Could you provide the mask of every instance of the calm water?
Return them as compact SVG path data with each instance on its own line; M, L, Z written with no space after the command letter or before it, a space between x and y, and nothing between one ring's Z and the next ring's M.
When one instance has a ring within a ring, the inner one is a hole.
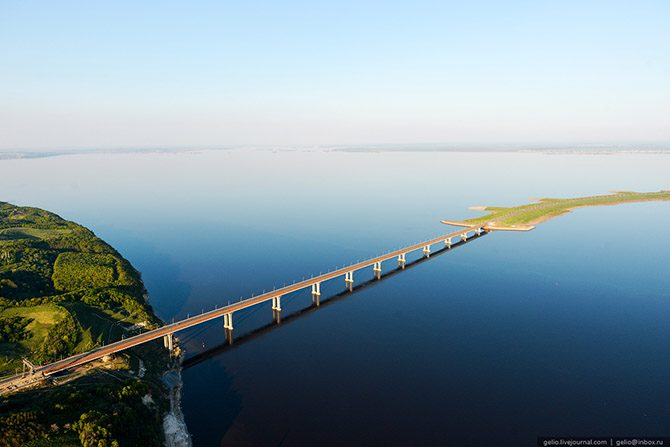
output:
M670 203L648 203L578 210L526 234L495 232L372 283L372 271L356 273L357 291L345 294L343 279L322 284L322 306L314 311L308 291L282 298L283 324L272 327L270 305L235 314L235 345L226 349L221 321L181 335L190 357L184 370L183 409L195 446L238 445L326 446L355 445L399 445L511 446L534 445L537 435L668 435L670 431L670 325ZM439 219L475 217L472 205L510 205L524 202L530 197L602 194L610 190L658 190L670 187L670 155L632 154L602 155L551 155L528 153L361 153L282 151L212 151L196 153L79 155L27 160L0 160L0 200L47 208L89 227L120 250L141 271L157 313L169 321L391 249L449 231ZM396 266L384 263L385 275Z

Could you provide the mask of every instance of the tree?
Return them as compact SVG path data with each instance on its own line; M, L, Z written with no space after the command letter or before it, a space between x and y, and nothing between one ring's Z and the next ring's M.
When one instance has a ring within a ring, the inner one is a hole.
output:
M84 413L80 417L79 421L73 425L73 429L79 433L80 442L83 447L119 447L118 441L112 437L109 427L109 423L106 421L107 417L100 412L96 410Z

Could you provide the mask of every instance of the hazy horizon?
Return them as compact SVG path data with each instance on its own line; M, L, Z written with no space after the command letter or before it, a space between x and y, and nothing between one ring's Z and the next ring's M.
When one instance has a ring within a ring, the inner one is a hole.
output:
M430 144L443 141L467 145L559 145L592 142L607 144L670 142L669 29L670 4L662 1L621 2L603 1L467 3L429 1L411 2L340 2L320 5L301 1L222 4L136 3L43 2L5 3L0 18L0 151L239 145L319 145Z
M0 149L0 160L40 158L57 156L94 154L173 153L219 151L231 151L314 152L441 152L464 153L503 153L526 152L576 154L602 154L631 153L670 154L670 143L660 142L656 143L628 143L614 144L596 143L574 144L493 144L421 143L326 145L245 145L174 146L114 147L29 149Z

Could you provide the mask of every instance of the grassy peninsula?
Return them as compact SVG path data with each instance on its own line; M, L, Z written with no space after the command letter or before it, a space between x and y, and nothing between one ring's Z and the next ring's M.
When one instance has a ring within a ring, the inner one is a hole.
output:
M146 292L138 271L114 249L86 228L47 211L0 202L0 376L10 375L21 370L24 358L36 365L48 363L134 334L143 329L157 327L160 322L146 301ZM34 388L0 395L0 446L71 446L162 445L161 421L168 405L167 392L161 381L161 375L170 366L170 356L160 346L149 344L110 359L95 363L41 383Z
M538 202L529 204L511 207L497 207L489 206L472 208L489 212L485 215L480 217L461 221L442 220L443 223L460 226L469 226L487 224L493 228L523 231L533 229L535 225L564 214L576 208L596 206L607 206L625 203L653 201L670 201L670 191L661 191L657 192L617 192L607 195L565 199L555 198L541 198Z

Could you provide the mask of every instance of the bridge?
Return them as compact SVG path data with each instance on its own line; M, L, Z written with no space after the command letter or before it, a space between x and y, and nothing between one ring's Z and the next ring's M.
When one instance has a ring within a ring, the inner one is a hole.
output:
M172 350L174 346L174 334L218 318L222 318L227 342L233 344L233 319L234 313L272 300L273 319L279 324L281 316L281 298L286 295L307 288L311 288L313 304L318 307L320 303L320 284L339 277L344 277L346 287L351 292L354 281L354 272L372 266L375 278L381 278L382 263L391 260L396 260L399 268L404 269L407 254L420 250L424 257L430 257L431 247L439 243L448 248L473 236L479 236L492 230L485 224L469 227L406 247L307 279L237 302L148 331L110 344L45 365L33 365L28 362L30 375L23 374L10 377L0 381L0 393L8 389L25 386L29 382L35 383L27 379L44 378L85 364L148 342L162 338L165 348Z

